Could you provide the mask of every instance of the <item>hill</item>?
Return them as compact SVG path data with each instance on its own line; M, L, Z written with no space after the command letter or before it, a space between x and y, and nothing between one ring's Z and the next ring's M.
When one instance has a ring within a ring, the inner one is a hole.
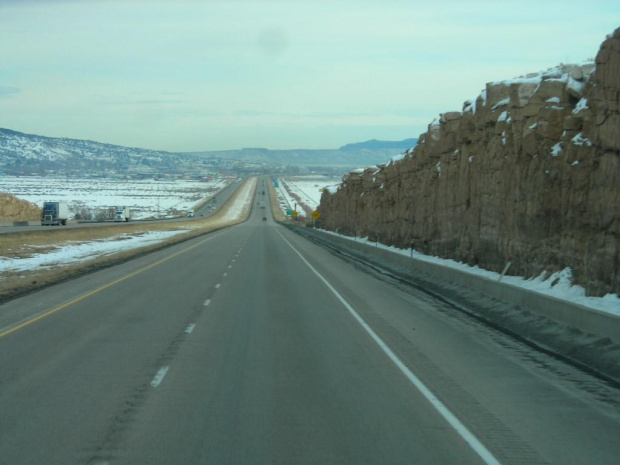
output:
M97 174L129 176L150 176L160 173L183 173L217 171L221 172L250 170L259 171L261 166L239 166L236 160L218 159L205 160L183 154L122 146L92 141L66 138L56 138L18 132L13 130L0 128L0 173L13 174L32 174L61 173L71 175Z
M328 168L342 172L359 167L384 163L415 144L415 139L393 142L375 140L366 142L346 145L339 149L312 150L308 149L274 150L263 148L245 148L237 150L178 153L122 146L86 140L47 137L0 128L0 172L16 175L58 173L77 175L89 174L131 176L152 176L160 173L175 174L203 174L208 172L261 173L293 172L315 167Z

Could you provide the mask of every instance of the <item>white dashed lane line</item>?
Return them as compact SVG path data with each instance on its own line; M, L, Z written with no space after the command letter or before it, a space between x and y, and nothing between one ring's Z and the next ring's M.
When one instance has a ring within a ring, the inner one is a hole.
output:
M187 334L191 334L194 329L196 325L194 324L190 324L186 327L185 332Z
M218 289L221 287L221 284L219 283L215 285L215 288Z
M169 367L167 366L162 366L151 382L151 387L156 388L160 385L169 369Z
M210 305L211 303L211 299L207 299L206 301L205 299L204 306L206 307Z

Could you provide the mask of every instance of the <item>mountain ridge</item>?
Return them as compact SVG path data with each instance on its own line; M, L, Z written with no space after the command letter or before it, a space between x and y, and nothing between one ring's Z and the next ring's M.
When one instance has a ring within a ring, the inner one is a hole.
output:
M67 171L71 167L78 171L105 171L119 172L128 171L134 174L148 174L163 170L170 171L191 171L193 164L200 168L223 169L232 169L236 171L277 171L287 166L306 167L318 166L352 168L386 162L404 147L410 144L403 141L374 141L375 148L362 148L366 142L346 145L347 149L308 149L274 150L248 147L236 150L191 152L173 152L124 146L82 139L60 138L25 133L6 128L0 128L0 170L10 173L18 174L24 170L31 172ZM350 148L356 145L360 148Z

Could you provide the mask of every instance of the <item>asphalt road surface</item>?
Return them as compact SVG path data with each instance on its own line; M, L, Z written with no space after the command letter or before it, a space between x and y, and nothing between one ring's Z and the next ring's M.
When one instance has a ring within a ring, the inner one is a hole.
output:
M268 211L255 206L249 221L0 305L0 465L39 464L451 464L503 463L616 464L620 461L620 394L613 386L520 343L418 291L399 285L339 258L276 224Z

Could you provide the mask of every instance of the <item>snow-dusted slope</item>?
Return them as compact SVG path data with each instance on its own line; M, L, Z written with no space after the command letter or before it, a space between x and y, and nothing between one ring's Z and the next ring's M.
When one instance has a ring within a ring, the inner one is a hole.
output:
M93 141L64 138L55 138L23 133L7 129L0 128L0 170L12 174L28 174L32 173L43 174L47 171L76 172L83 174L87 172L113 172L124 174L183 171L188 172L197 167L218 170L234 167L238 169L237 162L233 160L201 158L192 155L121 146Z
M144 162L144 161L161 162L167 157L176 156L167 152L136 148L131 148L85 140L81 140L65 138L55 138L22 133L6 129L0 129L0 162L7 162L18 159L45 161L71 161L77 158L94 161L117 163Z

